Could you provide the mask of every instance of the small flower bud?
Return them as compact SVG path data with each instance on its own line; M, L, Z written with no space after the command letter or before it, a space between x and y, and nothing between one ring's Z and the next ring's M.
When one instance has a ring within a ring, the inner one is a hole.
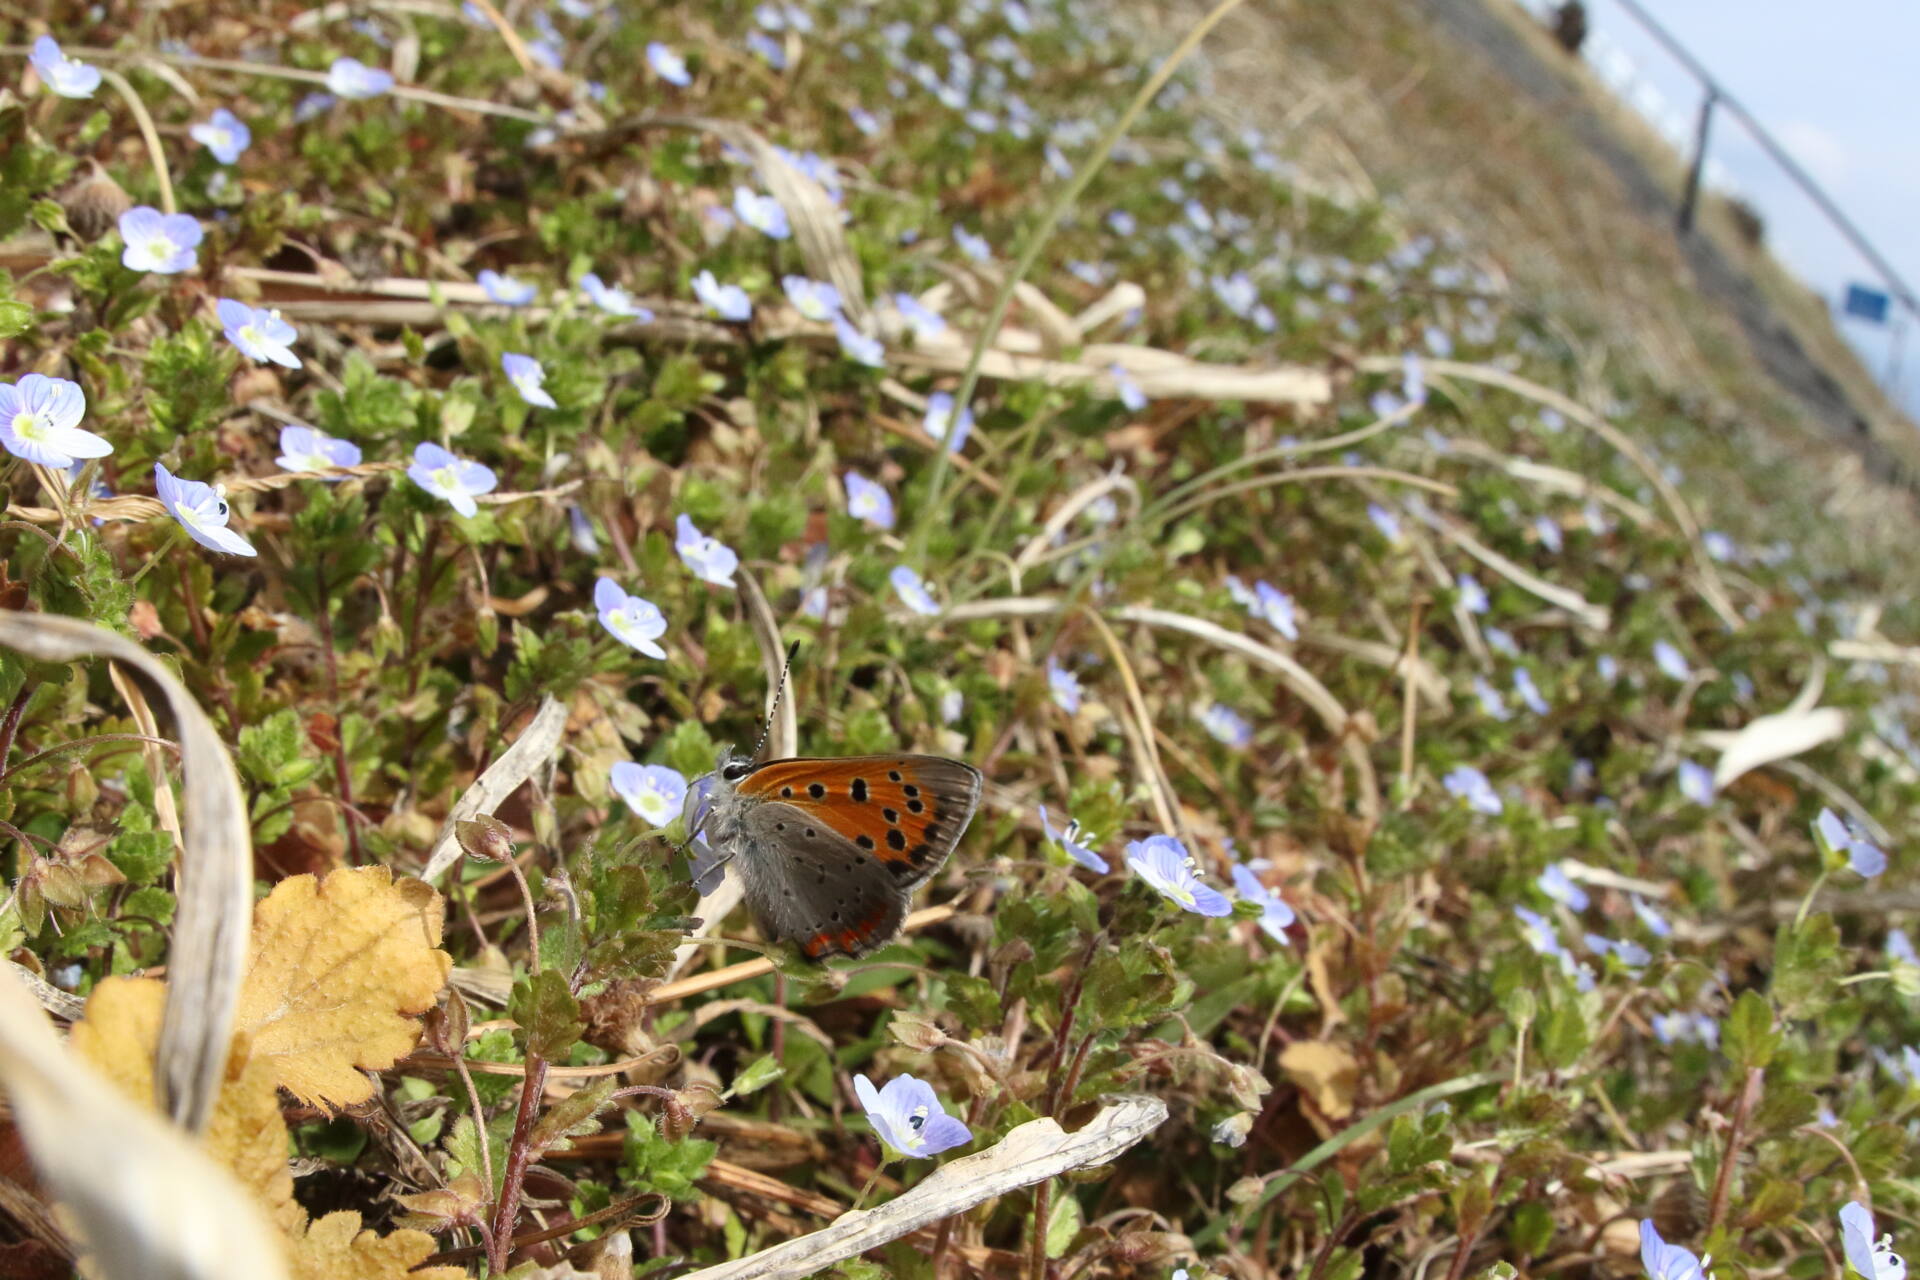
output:
M481 815L473 819L457 821L455 827L457 840L467 854L484 860L503 863L512 860L514 845L510 829L498 819L488 815Z

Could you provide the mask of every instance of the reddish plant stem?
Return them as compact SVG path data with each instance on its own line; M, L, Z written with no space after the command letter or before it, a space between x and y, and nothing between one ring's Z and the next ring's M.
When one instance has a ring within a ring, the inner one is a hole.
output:
M330 605L330 587L323 559L315 567L316 605L328 683L329 700L334 714L333 754L337 787L341 801L342 817L348 840L350 863L357 866L364 863L356 822L359 817L354 798L349 765L344 746L344 729L334 629Z
M513 1242L513 1227L517 1218L525 1176L532 1161L532 1133L539 1111L548 1064L544 1058L529 1052L514 1129L511 1137L500 1195L496 1204L491 1229L489 1267L494 1274L505 1274Z
M1049 1177L1035 1188L1029 1259L1029 1280L1046 1280L1047 1274L1046 1239L1051 1195L1053 1183Z
M192 583L189 563L183 557L178 566L184 605L197 647L208 671L209 687L226 714L230 731L237 733L242 724L231 700L224 680L214 665L209 633L197 601L197 596Z
M1468 1263L1471 1252L1479 1237L1479 1231L1463 1235L1460 1239L1458 1247L1447 1272L1446 1280L1461 1280Z
M22 687L0 720L0 777L7 773L6 762L11 750L33 686L23 681Z
M1710 1198L1708 1218L1705 1235L1711 1238L1721 1224L1726 1211L1732 1172L1746 1137L1747 1122L1761 1095L1764 1073L1764 1068L1754 1067L1749 1070L1731 1121L1725 1151L1716 1174Z
M1358 1220L1358 1215L1350 1209L1331 1230L1316 1257L1306 1280L1320 1280L1327 1268L1333 1252Z

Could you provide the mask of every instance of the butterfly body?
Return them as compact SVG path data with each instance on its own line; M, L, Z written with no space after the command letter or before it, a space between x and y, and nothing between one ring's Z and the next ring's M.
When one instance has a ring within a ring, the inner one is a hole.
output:
M937 872L961 838L979 802L982 778L971 766L942 757L902 754L839 758L791 758L755 765L743 757L724 755L715 771L688 793L689 827L698 827L719 862L735 866L755 922L770 941L793 941L810 959L864 955L893 938L903 924L912 892Z

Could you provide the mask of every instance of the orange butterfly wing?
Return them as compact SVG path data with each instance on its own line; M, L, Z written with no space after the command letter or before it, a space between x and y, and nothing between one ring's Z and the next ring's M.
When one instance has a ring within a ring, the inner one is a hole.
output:
M755 769L737 784L740 794L753 799L782 802L802 810L873 856L904 889L920 884L935 873L960 840L978 804L982 786L980 773L964 763L940 757L899 754L840 758L795 758L771 761Z

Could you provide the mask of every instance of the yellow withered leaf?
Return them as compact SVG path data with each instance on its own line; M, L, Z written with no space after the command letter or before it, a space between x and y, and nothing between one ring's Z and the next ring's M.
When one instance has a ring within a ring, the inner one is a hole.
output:
M252 1059L244 1064L231 1059L201 1144L210 1157L228 1169L263 1203L275 1225L287 1231L303 1220L305 1215L293 1198L293 1182L287 1161L288 1133L281 1114L271 1064ZM155 1104L153 1068L166 990L159 980L111 977L101 982L88 1000L84 1018L72 1028L70 1046L135 1101L151 1109Z
M307 1102L335 1106L363 1101L371 1095L371 1084L361 1069L384 1070L413 1048L421 1030L416 1015L431 1007L447 978L451 959L439 949L444 902L430 886L411 878L394 881L386 867L371 866L334 871L323 881L307 874L283 880L255 909L251 965L242 987L235 1031L253 1062L270 1062L276 1083Z
M423 1232L403 1228L382 1236L370 1230L361 1230L361 1215L355 1212L341 1211L326 1215L289 1235L289 1262L293 1280L465 1280L466 1272L459 1267L443 1266L412 1270L436 1249L434 1238Z
M1350 1051L1341 1045L1329 1042L1301 1040L1286 1047L1279 1059L1283 1071L1311 1100L1316 1107L1331 1120L1341 1120L1352 1113L1354 1095L1359 1079L1358 1063Z

